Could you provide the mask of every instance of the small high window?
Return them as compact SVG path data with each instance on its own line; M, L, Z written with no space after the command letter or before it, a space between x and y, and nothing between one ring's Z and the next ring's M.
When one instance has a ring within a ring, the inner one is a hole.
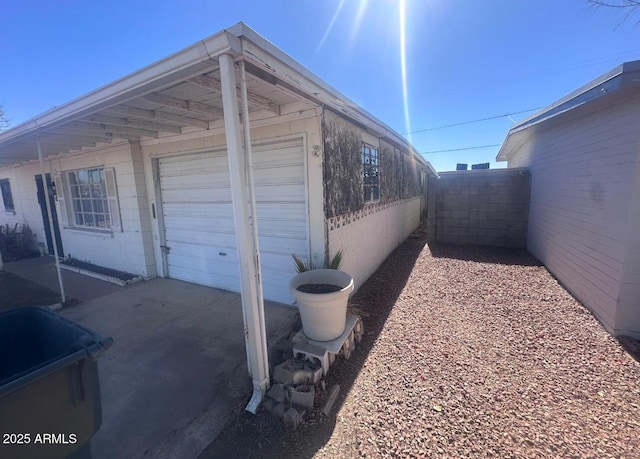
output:
M14 212L15 210L11 189L10 183L9 179L0 179L0 193L1 191L4 206L4 210L8 212Z
M379 201L380 197L379 174L379 154L378 149L365 144L362 149L363 176L364 192L364 202L369 203Z

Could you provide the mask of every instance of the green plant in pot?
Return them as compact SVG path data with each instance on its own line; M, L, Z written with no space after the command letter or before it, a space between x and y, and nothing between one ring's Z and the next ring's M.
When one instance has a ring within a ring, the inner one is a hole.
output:
M290 282L290 290L300 311L304 333L309 338L316 341L330 341L336 339L344 332L348 300L349 296L354 290L353 278L348 274L338 269L342 260L342 252L338 251L333 257L327 257L323 267L319 268L311 262L307 263L293 254L295 266L298 273Z

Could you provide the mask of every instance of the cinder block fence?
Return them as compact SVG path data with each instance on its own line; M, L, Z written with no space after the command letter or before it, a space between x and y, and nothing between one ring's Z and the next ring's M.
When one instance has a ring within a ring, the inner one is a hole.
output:
M527 169L504 169L446 172L440 173L439 178L430 180L428 195L428 233L430 242L464 245L484 245L521 248L526 248L529 203L530 175Z

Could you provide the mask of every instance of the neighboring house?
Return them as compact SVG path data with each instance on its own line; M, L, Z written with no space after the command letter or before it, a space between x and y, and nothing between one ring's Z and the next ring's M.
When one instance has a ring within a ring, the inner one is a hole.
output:
M288 282L295 273L291 253L321 263L327 254L344 253L343 269L353 275L358 288L382 262L417 226L426 202L427 179L436 172L400 135L337 92L242 23L147 67L0 134L0 189L3 196L0 223L27 222L52 253L54 238L60 255L151 278L159 275L234 291L241 290L227 141L235 122L223 102L219 56L227 54L235 61L238 98L241 92L238 63L245 62L254 176L264 298L291 304ZM44 195L49 194L55 210L53 238L49 228ZM43 185L35 138L40 140L48 187Z
M497 157L497 161L508 161L508 167L526 167L531 173L530 211L528 229L528 250L544 263L560 282L597 316L611 333L640 337L640 60L623 64L514 126L510 131Z

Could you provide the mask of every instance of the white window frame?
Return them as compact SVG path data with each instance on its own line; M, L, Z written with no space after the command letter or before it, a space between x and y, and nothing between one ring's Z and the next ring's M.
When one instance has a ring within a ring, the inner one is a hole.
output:
M5 195L4 190L0 189L0 193L2 194L2 199L3 207L4 211L8 213L15 214L15 201L13 197L13 192L11 187L11 183L9 178L1 178L0 182L6 182L8 186L9 197ZM10 199L12 207L10 208L7 207L6 202L9 198Z
M380 202L380 155L379 148L365 143L362 144L361 156L363 180L363 199L365 204L370 204ZM369 178L375 178L375 183L367 183L367 172L372 173L370 172L375 171L375 174ZM367 200L367 188L369 188L369 197ZM377 197L374 191L375 189L377 192ZM375 151L375 155L371 154Z
M122 229L115 176L115 169L106 167L98 166L88 168L65 171L55 177L56 193L58 212L59 217L65 227L79 230L95 232L107 232L122 231ZM87 178L92 177L95 181L95 173L101 175L99 183L81 183L77 180L83 171ZM95 222L99 220L98 216L102 216L103 222L108 223L103 226L97 226ZM85 224L84 220L85 216L91 216L93 224ZM82 221L78 221L78 215L82 215ZM100 205L94 201L102 201ZM85 192L84 196L77 194ZM82 191L81 184L85 190ZM99 185L103 186L99 190Z

